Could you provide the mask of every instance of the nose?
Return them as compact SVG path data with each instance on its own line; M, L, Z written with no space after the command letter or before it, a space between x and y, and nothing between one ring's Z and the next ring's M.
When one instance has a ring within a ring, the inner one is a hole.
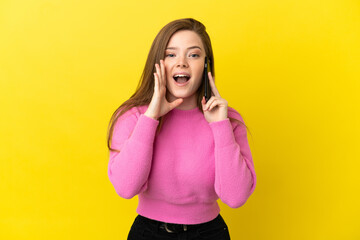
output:
M186 57L187 56L180 56L178 59L177 63L177 67L188 67L188 63Z

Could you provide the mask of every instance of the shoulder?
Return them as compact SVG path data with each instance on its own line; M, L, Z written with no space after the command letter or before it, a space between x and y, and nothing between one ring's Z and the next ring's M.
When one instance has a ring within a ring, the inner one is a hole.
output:
M235 109L233 108L228 106L228 118L230 119L232 127L235 131L235 128L239 127L239 129L245 129L245 123L243 118L239 112ZM234 119L236 120L231 120L230 118Z
M238 120L239 120L244 123L244 121L240 113L235 109L229 106L228 107L228 117L234 118Z
M139 118L142 113L145 113L148 107L148 105L144 106L136 106L131 108L119 115L121 111L120 110L117 114L118 118L114 120L114 132L122 131L126 131L123 129L130 129L135 125Z
M148 105L143 105L145 106L135 106L129 109L124 112L121 110L117 112L116 116L117 116L114 120L113 124L115 129L134 126L139 119L141 114L145 113L148 107Z
M140 106L136 106L131 108L124 113L118 118L120 119L124 119L130 117L135 117L137 120L140 116L140 115L145 113L148 107L148 105L142 105Z

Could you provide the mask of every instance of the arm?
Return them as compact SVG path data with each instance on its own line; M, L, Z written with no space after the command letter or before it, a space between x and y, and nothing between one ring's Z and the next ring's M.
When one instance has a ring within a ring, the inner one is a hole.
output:
M215 144L215 190L222 202L233 208L237 208L243 205L254 191L256 183L256 176L250 148L247 139L246 127L237 123L233 130L229 117L225 120L213 122L209 124L213 132ZM232 112L232 117L244 122L240 114Z
M153 145L157 126L159 121L141 114L138 118L135 114L128 115L128 112L118 118L115 126L111 143L112 148L120 150L119 152L110 151L110 160L108 166L108 176L118 195L124 198L129 199L142 192L147 189L147 181L151 167L153 155Z

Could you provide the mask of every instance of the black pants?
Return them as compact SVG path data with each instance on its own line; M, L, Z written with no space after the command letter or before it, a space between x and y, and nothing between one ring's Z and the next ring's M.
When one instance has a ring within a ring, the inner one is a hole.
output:
M161 222L144 217L140 215L137 216L134 221L129 232L127 240L184 240L195 240L199 239L214 240L230 240L230 237L227 225L221 215L219 214L216 218L208 222L194 225L169 224L165 224Z

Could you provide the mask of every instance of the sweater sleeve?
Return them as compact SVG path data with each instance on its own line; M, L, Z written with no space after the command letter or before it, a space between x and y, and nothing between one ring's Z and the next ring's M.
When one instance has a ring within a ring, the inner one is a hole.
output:
M215 148L215 190L221 201L233 208L237 208L243 205L254 191L256 183L256 176L251 153L247 138L246 127L238 123L237 122L233 130L229 117L224 120L209 123L214 136ZM234 116L230 116L239 120L244 123L242 117L236 112L230 112Z
M118 195L124 198L129 199L142 192L147 189L147 181L151 167L153 155L153 145L157 126L159 121L146 116L141 113L139 117L134 114L129 115L128 112L119 117L119 118L115 125L111 142L111 147L114 149L120 150L120 152L110 151L110 158L108 166L108 176Z

